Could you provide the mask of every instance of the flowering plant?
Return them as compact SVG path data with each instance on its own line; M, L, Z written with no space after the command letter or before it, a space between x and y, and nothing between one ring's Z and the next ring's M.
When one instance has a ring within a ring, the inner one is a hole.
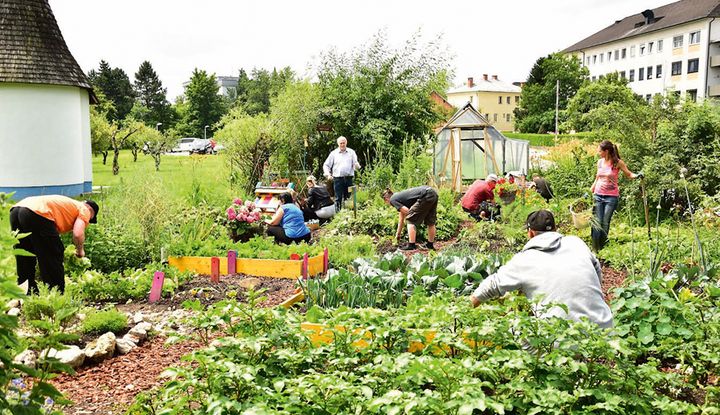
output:
M231 238L235 240L245 239L250 237L257 232L258 225L261 218L261 211L256 207L254 203L248 200L244 202L239 198L236 198L231 205L226 211L226 215L224 218L224 225L228 228Z
M516 183L508 181L504 178L500 178L495 187L494 191L501 197L512 194L517 194L520 188Z

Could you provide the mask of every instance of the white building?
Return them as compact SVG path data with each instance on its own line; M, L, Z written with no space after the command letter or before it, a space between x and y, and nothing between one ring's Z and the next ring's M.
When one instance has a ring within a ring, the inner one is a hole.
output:
M216 76L216 82L219 88L218 94L227 97L234 97L236 93L239 79L239 77L227 76ZM187 88L191 81L186 81L182 83L183 88Z
M656 94L671 91L693 101L699 98L720 96L720 18L720 0L683 0L617 20L613 24L562 51L574 55L589 69L591 81L615 71L628 80L630 89L647 99Z
M73 196L92 190L92 170L89 107L96 100L86 76L69 51L56 22L47 0L0 0L0 192L16 192L14 199L43 194L63 194Z

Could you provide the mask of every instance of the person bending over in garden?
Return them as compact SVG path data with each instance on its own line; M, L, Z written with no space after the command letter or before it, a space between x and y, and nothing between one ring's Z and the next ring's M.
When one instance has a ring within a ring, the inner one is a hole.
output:
M598 154L600 158L597 163L597 171L595 180L591 186L594 202L593 210L595 222L591 228L591 237L594 249L596 253L605 246L609 234L610 224L613 214L617 207L619 198L618 176L620 171L629 179L643 178L642 173L635 174L630 171L623 160L621 160L617 147L610 140L603 140L598 147Z
M81 202L65 196L56 195L26 197L10 209L10 222L12 230L30 234L20 240L16 247L34 254L34 256L16 256L18 285L28 281L29 293L38 294L38 287L35 278L36 262L39 266L41 279L51 288L56 288L63 293L65 287L64 274L64 246L60 238L60 234L72 231L72 237L77 257L84 257L85 229L89 223L97 223L98 204L91 200Z
M526 221L529 240L520 252L494 274L483 280L470 297L473 307L511 291L521 291L529 300L542 295L538 311L539 317L559 317L579 321L582 316L604 328L613 327L612 312L604 300L601 285L602 274L599 262L583 241L575 236L564 236L557 232L553 214L545 209L530 213ZM567 313L559 306L546 307L553 302L567 306Z
M553 193L550 185L548 181L544 178L538 175L534 175L533 179L530 183L531 187L534 187L540 196L544 198L547 203L553 198Z
M412 188L393 194L392 190L388 188L384 191L382 196L385 202L391 205L397 209L399 213L399 222L395 238L399 245L405 221L407 220L408 224L408 244L398 247L402 250L413 250L417 249L416 240L417 226L423 224L428 226L427 244L424 246L428 249L434 250L434 241L436 233L436 228L438 195L436 191L428 186L421 186Z
M267 231L267 235L274 237L276 243L289 244L294 242L298 243L302 241L309 242L311 238L311 233L303 219L303 214L299 207L294 202L291 193L282 193L279 197L281 203L272 219L265 222L269 225Z
M348 189L353 186L353 179L355 171L361 167L358 161L356 153L351 149L347 147L347 139L341 135L337 140L338 148L331 152L323 164L324 175L328 180L332 180L335 194L335 198L336 212L341 210L345 199L349 198L349 193Z
M306 200L306 206L302 209L305 221L314 220L319 219L320 223L324 223L329 219L333 217L335 213L335 207L331 197L325 186L317 186L316 179L313 175L309 175L306 182L308 189L308 196Z
M486 220L490 219L488 205L494 201L494 189L498 181L498 176L494 174L489 174L485 180L476 180L468 189L461 199L461 205L464 211L470 214L470 216L477 220Z

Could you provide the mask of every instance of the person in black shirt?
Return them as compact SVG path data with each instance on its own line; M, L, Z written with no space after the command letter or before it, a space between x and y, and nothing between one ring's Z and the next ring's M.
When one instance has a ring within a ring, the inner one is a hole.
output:
M534 186L537 192L548 202L552 199L553 195L552 189L546 179L536 175L532 177L533 179Z
M322 224L334 216L335 212L335 206L333 201L329 194L328 190L323 186L317 186L316 179L313 175L307 177L306 183L308 188L308 195L305 206L303 209L304 220L306 221L319 219Z
M429 186L420 186L404 190L395 194L388 187L383 194L383 198L387 204L391 205L397 209L399 213L399 221L396 235L396 239L399 244L402 232L405 219L408 223L408 239L409 243L400 247L401 250L413 250L417 249L416 242L416 227L423 223L428 226L428 241L425 248L434 249L434 241L436 233L436 227L438 196L437 192Z

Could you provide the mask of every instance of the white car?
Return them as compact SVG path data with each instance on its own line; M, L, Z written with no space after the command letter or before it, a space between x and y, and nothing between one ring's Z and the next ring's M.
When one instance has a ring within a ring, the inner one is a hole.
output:
M201 139L195 138L182 138L178 140L176 147L172 148L172 152L187 152L189 153L193 151L194 147L195 141Z

